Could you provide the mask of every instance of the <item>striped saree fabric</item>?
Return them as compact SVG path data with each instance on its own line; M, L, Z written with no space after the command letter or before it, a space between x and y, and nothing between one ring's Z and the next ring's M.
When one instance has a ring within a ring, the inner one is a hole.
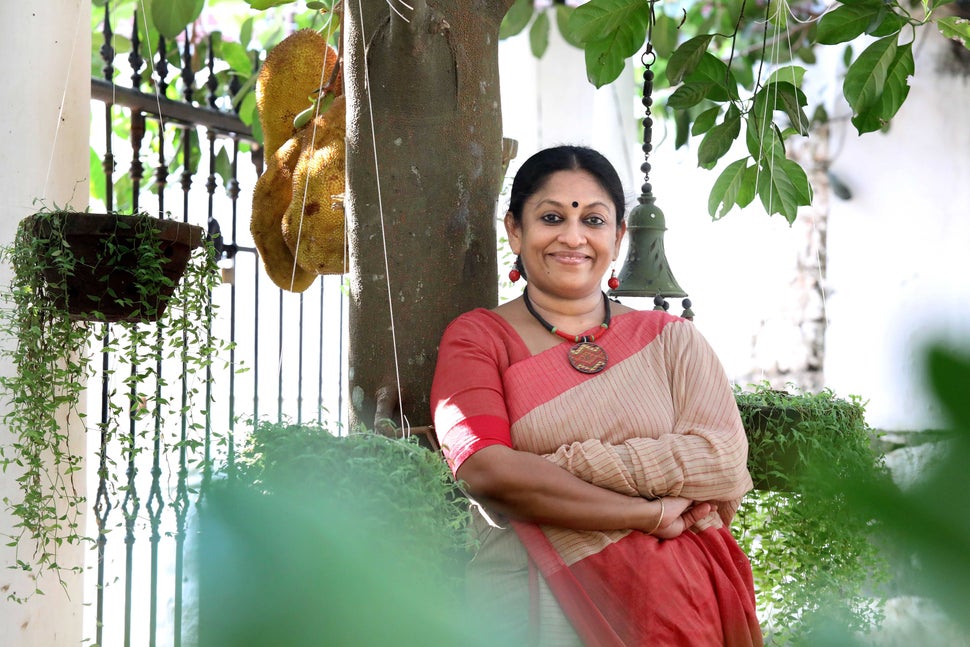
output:
M479 309L455 319L442 339L432 396L437 434L452 469L481 448L497 443L541 455L583 480L631 496L655 497L673 495L716 503L716 510L679 538L664 541L637 531L585 531L515 522L477 520L481 548L469 568L469 606L486 617L507 644L568 645L761 645L750 567L727 528L743 494L752 486L746 467L747 443L731 389L718 359L692 323L660 312L629 312L614 317L608 332L596 339L609 355L607 369L595 375L580 374L567 363L568 342L532 356L509 323L493 312Z

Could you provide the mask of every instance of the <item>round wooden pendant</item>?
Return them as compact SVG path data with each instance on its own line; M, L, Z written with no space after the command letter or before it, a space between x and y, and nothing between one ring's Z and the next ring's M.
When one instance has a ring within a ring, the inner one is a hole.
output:
M569 351L568 356L568 360L571 366L578 371L587 374L594 374L603 370L607 363L607 355L604 349L595 343L587 342L582 342L573 346Z

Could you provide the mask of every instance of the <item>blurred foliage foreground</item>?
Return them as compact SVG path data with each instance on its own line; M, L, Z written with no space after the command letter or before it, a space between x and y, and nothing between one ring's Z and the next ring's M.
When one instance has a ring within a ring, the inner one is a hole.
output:
M409 440L395 440L369 433L338 437L315 425L291 425L260 422L230 475L212 486L201 515L199 644L204 646L329 645L468 645L475 632L461 621L460 588L465 561L467 502L461 497L443 460L436 454Z
M916 485L903 490L889 482L843 483L842 490L847 500L860 513L874 520L875 539L893 553L908 556L914 569L909 586L913 593L935 603L953 625L945 628L962 632L963 642L941 643L940 634L930 627L919 644L970 645L970 531L970 500L964 497L970 490L970 400L970 349L957 350L936 344L926 354L926 381L937 402L950 436L945 457L925 473ZM851 647L873 644L847 628L840 620L837 610L817 617L808 644Z
M390 440L374 433L337 437L316 426L260 423L232 471L212 487L202 509L200 627L199 644L205 647L228 645L482 645L486 634L462 607L461 578L468 556L466 503L439 456L411 441ZM935 602L963 632L970 636L970 504L962 495L970 491L970 354L934 347L927 353L927 379L953 432L948 455L916 485L903 491L886 478L856 479L833 471L825 488L835 523L845 520L844 505L870 521L871 540L889 553L908 556L917 567L912 592ZM801 607L804 630L765 636L810 645L864 645L866 629L845 615L845 602L819 596L817 606ZM838 465L819 465L817 484L824 481L827 469L845 470ZM795 588L804 599L812 591ZM757 549L751 556L757 568Z

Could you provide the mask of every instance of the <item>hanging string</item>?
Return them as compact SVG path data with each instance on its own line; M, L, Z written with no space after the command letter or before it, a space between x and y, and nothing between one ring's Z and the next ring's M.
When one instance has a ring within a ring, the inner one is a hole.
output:
M58 107L58 112L48 165L41 195L46 196L48 191L49 184L53 168L53 162L55 158L57 142L62 123L64 123L63 116L69 86L78 43L78 36L80 29L81 20L84 14L81 10L80 0L77 4L78 16L75 26L74 34L70 51L70 57L65 68L65 79L60 103Z
M145 4L145 0L139 0L140 7L146 35L146 45L149 55L149 61L154 62L155 53L153 50L150 37L149 26ZM165 124L160 102L160 94L159 87L161 83L160 77L153 85L159 124L159 129L160 137L164 138ZM154 65L150 65L149 77L151 80L156 71Z
M407 23L410 23L410 20L401 13L394 5L395 1L399 3L409 11L413 11L414 7L406 3L401 0L388 0L387 3L390 9L396 14L403 20Z

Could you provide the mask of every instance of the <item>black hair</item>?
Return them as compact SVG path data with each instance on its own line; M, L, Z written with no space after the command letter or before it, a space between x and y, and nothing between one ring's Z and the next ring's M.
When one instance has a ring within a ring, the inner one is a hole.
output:
M567 170L582 170L593 176L610 197L615 207L618 228L623 221L625 213L625 197L621 181L614 167L602 154L588 147L564 145L540 150L525 161L517 172L512 184L509 209L516 224L521 224L523 206L527 199L541 189L549 177L556 172Z

